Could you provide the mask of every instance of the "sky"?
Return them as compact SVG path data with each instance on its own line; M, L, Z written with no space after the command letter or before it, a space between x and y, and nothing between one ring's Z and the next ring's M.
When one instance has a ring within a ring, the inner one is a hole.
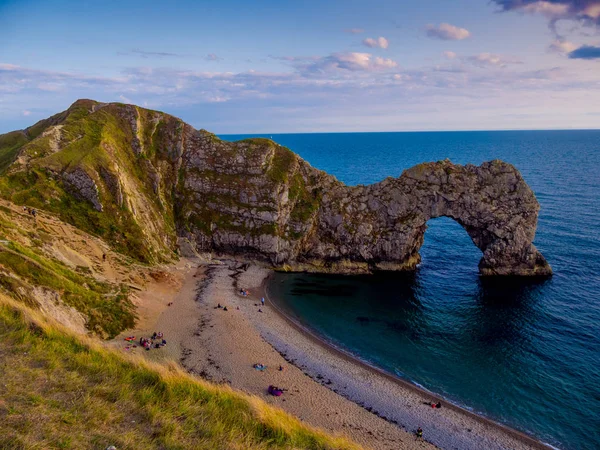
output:
M104 102L131 103L176 115L193 126L221 134L320 132L600 128L600 0L302 0L137 1L0 0L0 133L20 129L67 108L78 98L89 98Z

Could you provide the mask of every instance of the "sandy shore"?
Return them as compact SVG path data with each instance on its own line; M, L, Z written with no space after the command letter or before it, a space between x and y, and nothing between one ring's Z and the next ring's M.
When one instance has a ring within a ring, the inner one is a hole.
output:
M438 399L428 393L365 365L330 347L284 316L267 296L266 306L260 307L260 299L264 294L264 281L270 272L260 267L228 261L222 264L193 266L189 260L178 269L181 274L179 289L171 298L173 305L162 309L153 320L145 320L148 329L139 332L163 331L169 343L166 348L143 353L154 359L177 359L192 373L218 383L225 383L280 407L306 422L331 432L345 435L368 448L379 449L419 449L430 448L482 450L549 448L526 436L447 403L440 409L433 409L423 403ZM287 389L282 397L273 397L267 394L267 387L271 384ZM423 428L425 441L417 441L413 433L419 425ZM267 364L267 371L261 372L251 367L256 363ZM240 288L249 289L250 297L243 297L238 294ZM217 308L218 304L227 307L227 311Z

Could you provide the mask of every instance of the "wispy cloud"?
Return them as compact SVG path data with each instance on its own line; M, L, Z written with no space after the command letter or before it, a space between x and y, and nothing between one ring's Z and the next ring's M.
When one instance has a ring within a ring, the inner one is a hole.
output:
M86 74L35 70L10 64L0 64L0 91L4 100L0 105L0 122L7 124L20 118L22 126L29 125L22 111L33 111L32 117L49 115L63 108L77 98L93 98L103 101L121 101L173 112L196 126L218 131L241 131L271 126L278 130L303 130L344 129L359 126L363 129L397 128L450 127L469 117L481 121L487 110L491 117L498 117L496 109L512 114L537 104L559 106L581 104L582 109L591 102L600 102L600 81L593 67L570 70L557 68L533 71L522 70L522 66L512 65L502 66L505 59L480 58L483 70L465 57L458 56L439 66L427 66L408 70L400 68L396 61L365 53L335 53L321 57L279 57L289 66L285 69L269 72L252 71L236 72L184 70L172 68L132 67L113 77L102 77ZM56 85L61 89L52 92L39 89L44 85ZM399 101L403 106L401 115L397 114ZM445 115L440 112L452 110L453 115ZM211 105L210 108L197 108L198 105ZM378 117L386 123L376 123Z
M467 61L477 66L482 67L487 67L491 66L500 67L505 67L511 64L523 64L519 59L513 57L490 53L485 52L477 55L466 57Z
M362 41L363 45L364 45L371 48L378 48L387 49L389 45L389 41L384 37L380 37L378 38L367 38Z
M572 51L568 54L569 58L574 59L585 59L589 60L596 59L600 59L600 46L584 45Z
M204 58L205 60L210 61L219 61L224 59L222 58L217 55L213 53L208 53Z
M365 30L361 28L349 28L351 29L347 29L343 30L347 33L354 34L360 34L364 32Z
M158 58L173 57L179 58L184 56L183 55L175 53L166 52L148 51L143 50L139 49L134 49L127 52L120 52L119 55L132 55L139 56L143 58L150 58L154 57Z
M348 71L353 72L362 71L369 72L390 69L398 67L398 63L389 58L375 57L369 53L353 52L348 52L344 53L334 53L328 56L320 58L309 64L298 66L304 72L318 73L337 71Z
M548 50L555 53L565 54L571 52L577 48L577 45L563 39L556 39L549 45Z
M555 22L562 19L567 19L579 21L589 25L600 25L600 2L597 0L493 0L504 11L515 11L524 13L545 15L550 21L551 26L554 30Z
M451 51L445 51L444 53L443 51L443 56L448 59L454 59L458 56L457 55L455 52Z
M446 40L463 40L470 37L471 33L467 29L458 27L447 23L441 23L440 25L436 26L432 24L427 25L426 29L426 33L429 37L437 39Z

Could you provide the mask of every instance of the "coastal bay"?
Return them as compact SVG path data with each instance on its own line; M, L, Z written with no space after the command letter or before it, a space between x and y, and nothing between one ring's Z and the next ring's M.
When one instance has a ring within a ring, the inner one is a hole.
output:
M380 449L408 448L531 449L549 448L534 439L445 402L441 409L431 408L430 403L439 401L438 397L415 386L390 376L339 351L290 320L265 291L265 281L271 273L268 269L256 265L230 260L209 263L188 260L189 267L181 293L176 295L173 304L156 316L151 329L161 330L168 338L168 353L160 353L164 349L143 353L153 359L178 359L189 372L216 383L225 384L260 398L293 414L308 424L349 437L367 448ZM266 390L270 384L286 389L282 397L269 396ZM414 432L419 425L424 431L424 441L416 440ZM261 372L252 367L256 363L266 364L267 369ZM240 296L240 289L248 290L248 296ZM260 300L265 295L266 305L261 307Z

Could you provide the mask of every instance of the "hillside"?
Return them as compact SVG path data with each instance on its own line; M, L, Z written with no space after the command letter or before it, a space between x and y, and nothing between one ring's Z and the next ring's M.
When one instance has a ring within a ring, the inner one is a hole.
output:
M126 358L90 340L72 334L66 329L0 294L0 401L0 449L102 449L114 444L119 450L156 449L359 449L342 438L333 438L303 425L296 419L256 398L237 393L226 387L217 387L189 376L173 365L167 367L154 365L132 357Z
M53 215L38 210L34 217L22 208L4 200L0 200L0 290L17 300L42 311L72 329L83 333L89 331L101 337L112 337L134 324L136 312L130 297L132 288L144 283L153 269L136 264L129 258L114 252L102 240L61 221Z
M130 105L79 100L67 110L26 129L0 136L0 196L13 202L52 211L64 221L106 240L116 250L146 264L172 260L182 243L189 243L194 250L229 254L261 260L281 269L332 272L370 272L378 270L414 270L420 261L419 253L428 219L448 215L463 226L483 255L479 267L482 275L551 275L551 268L532 243L536 232L539 202L516 168L501 161L491 161L478 167L454 165L449 161L419 164L400 175L369 186L346 186L331 176L314 168L288 149L266 139L249 139L233 143L223 141L207 131L198 130L170 115Z

